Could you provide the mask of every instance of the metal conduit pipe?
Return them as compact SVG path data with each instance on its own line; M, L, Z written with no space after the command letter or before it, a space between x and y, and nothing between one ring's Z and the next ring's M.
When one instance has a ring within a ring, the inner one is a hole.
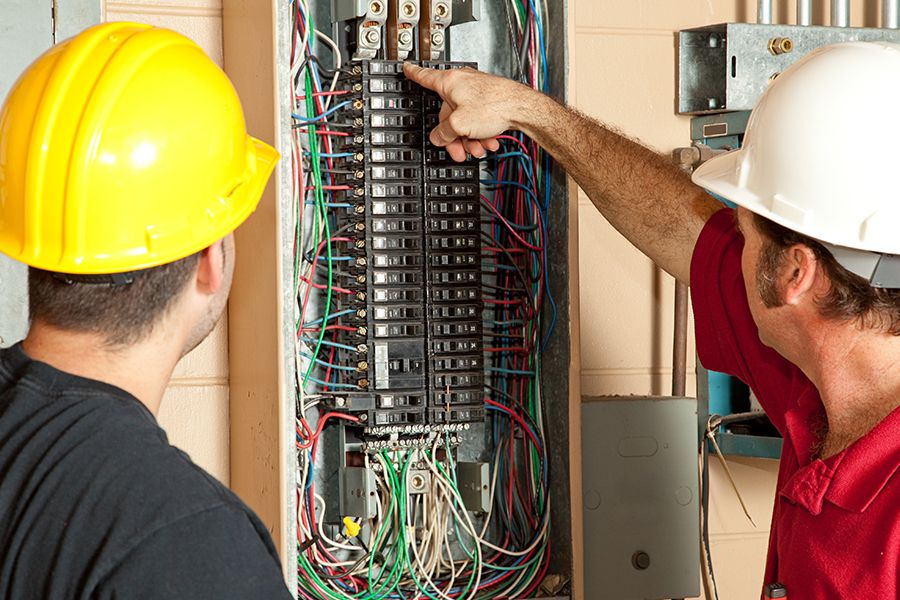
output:
M797 24L803 26L810 26L812 23L812 0L797 0ZM886 2L889 0L883 0Z
M772 24L773 6L773 0L758 0L757 24Z
M831 25L838 27L849 27L850 17L850 0L832 0L831 5Z
M896 29L900 28L900 0L882 0L882 27L892 29Z

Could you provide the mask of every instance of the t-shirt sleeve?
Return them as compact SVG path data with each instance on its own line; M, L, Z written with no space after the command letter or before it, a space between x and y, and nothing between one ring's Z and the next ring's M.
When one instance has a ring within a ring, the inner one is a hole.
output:
M800 371L796 367L773 350L762 343L750 311L741 266L743 238L736 229L733 210L723 209L711 217L703 229L694 250L691 267L691 294L695 320L697 351L700 362L708 369L734 375L751 387L775 427L783 433L785 423L784 414L788 410L793 386Z
M254 523L245 510L229 505L222 505L176 521L151 533L126 554L99 586L93 597L99 600L119 600L126 599L157 600L177 598L182 600L217 599L268 599L289 600L291 596L287 589L270 539L258 521Z

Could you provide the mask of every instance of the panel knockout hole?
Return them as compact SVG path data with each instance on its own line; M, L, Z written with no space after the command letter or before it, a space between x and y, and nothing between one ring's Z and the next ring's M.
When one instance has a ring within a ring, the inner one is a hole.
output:
M650 557L646 552L642 551L638 551L633 554L632 559L632 563L633 567L637 570L646 570L650 565Z

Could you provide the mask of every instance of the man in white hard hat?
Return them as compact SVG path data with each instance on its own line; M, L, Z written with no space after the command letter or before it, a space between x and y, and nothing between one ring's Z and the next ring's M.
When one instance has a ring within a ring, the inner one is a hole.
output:
M900 370L900 193L895 177L899 167L900 45L851 42L822 48L784 72L769 88L752 115L742 149L713 159L696 170L693 183L664 157L517 83L469 70L439 72L407 65L407 76L440 93L447 103L431 140L459 158L497 148L496 135L512 127L526 133L552 153L617 230L674 277L692 285L698 354L706 367L736 375L751 386L784 439L773 518L765 584L782 583L792 598L897 598L900 561ZM737 211L722 208L703 188L737 203Z

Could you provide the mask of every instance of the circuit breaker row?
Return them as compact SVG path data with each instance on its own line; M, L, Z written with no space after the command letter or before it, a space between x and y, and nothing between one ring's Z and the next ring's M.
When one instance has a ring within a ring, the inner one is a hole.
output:
M346 408L359 414L372 432L418 433L438 426L484 421L480 224L478 163L454 163L444 152L428 143L428 132L435 125L441 102L402 76L402 62L376 61L353 62L352 75L341 79L342 90L349 92L350 104L333 118L335 167L341 192L351 208L342 214L334 229L343 260L342 293L337 294L336 309L350 325L336 329L335 341L354 352L346 352L342 372L350 374L358 391L341 395ZM447 63L424 64L446 69L461 65Z

